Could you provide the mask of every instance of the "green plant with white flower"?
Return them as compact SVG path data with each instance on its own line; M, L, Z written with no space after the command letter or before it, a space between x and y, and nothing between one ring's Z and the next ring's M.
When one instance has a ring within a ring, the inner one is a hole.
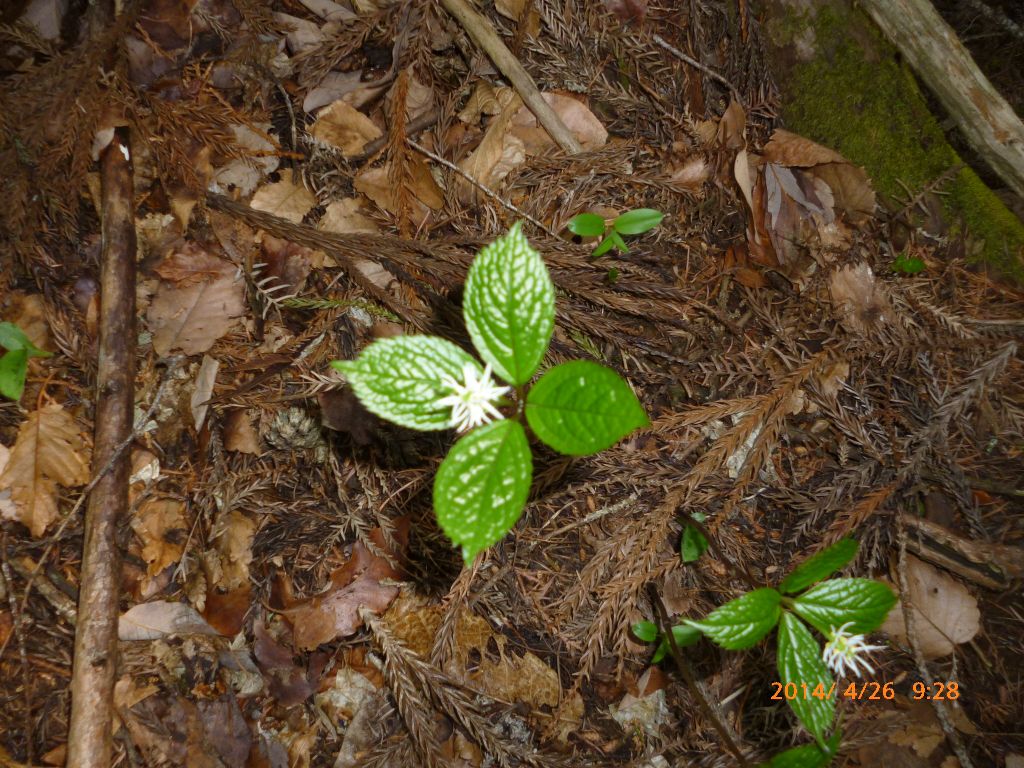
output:
M686 620L671 629L673 643L653 622L641 621L632 626L633 635L644 642L659 642L653 661L658 663L670 650L695 645L703 635L728 651L750 648L777 628L777 687L801 724L815 740L776 755L769 764L774 768L823 768L833 759L841 737L837 727L833 732L837 697L860 699L855 683L841 688L833 674L840 679L848 673L860 677L861 672L874 672L867 654L885 647L867 644L866 635L878 628L897 601L892 589L882 582L861 578L829 578L855 557L859 545L853 539L843 539L800 564L775 588L757 588L717 608L701 620ZM808 626L818 631L826 640L823 648Z
M629 249L622 237L642 234L658 226L664 218L664 214L658 210L642 208L627 211L608 222L598 214L589 212L576 215L565 225L572 233L584 237L603 237L591 253L592 258L596 258L615 248L622 253L628 253Z
M454 343L436 336L413 335L377 340L365 348L354 361L332 361L332 365L343 373L356 396L369 411L398 425L422 431L456 429L461 435L437 470L433 491L434 510L441 528L462 551L467 564L481 551L500 540L516 524L528 500L533 468L528 428L536 438L561 454L584 456L607 449L634 430L649 425L646 413L627 382L608 367L580 359L549 368L530 386L544 359L555 326L555 290L545 264L515 224L507 234L481 250L470 267L464 288L463 315L468 333L484 365ZM491 373L506 384L495 384Z

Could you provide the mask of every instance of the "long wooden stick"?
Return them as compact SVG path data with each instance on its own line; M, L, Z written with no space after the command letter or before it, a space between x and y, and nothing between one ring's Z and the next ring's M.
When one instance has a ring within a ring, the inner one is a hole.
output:
M952 28L939 16L929 0L862 0L863 6L953 118L971 145L1010 188L1019 195L1024 195L1024 125L1010 106L980 71Z
M440 0L445 9L457 19L470 37L491 59L504 76L508 78L527 106L555 142L568 154L578 154L582 148L567 127L543 98L533 80L522 65L506 46L488 20L470 6L466 0Z
M71 691L72 702L67 758L67 768L107 768L111 763L112 700L116 669L120 558L115 538L118 521L127 513L130 453L121 451L91 492L86 510L82 567ZM126 133L120 128L101 156L101 195L102 199L101 306L93 471L102 471L133 428L135 349L135 276L136 242L134 223L132 168Z

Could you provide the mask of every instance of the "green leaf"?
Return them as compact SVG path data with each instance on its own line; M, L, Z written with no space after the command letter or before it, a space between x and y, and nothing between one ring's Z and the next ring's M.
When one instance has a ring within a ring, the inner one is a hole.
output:
M554 287L540 254L532 248L522 232L520 223L515 223L507 234L481 250L470 267L465 284L463 311L468 332L484 361L491 364L496 374L507 382L517 386L528 382L539 366L547 350L554 326L555 308Z
M823 768L831 762L832 756L824 752L815 744L808 744L789 749L773 757L767 765L771 768Z
M560 453L571 455L588 455L606 449L634 430L650 424L645 411L626 381L611 369L588 360L578 360L559 365L547 371L528 393L525 409L526 420L538 438Z
M646 642L652 642L658 638L658 630L657 625L650 621L645 620L634 623L631 628L633 635L639 640Z
M29 353L27 349L14 349L5 353L0 359L0 394L14 401L19 401L23 395Z
M759 588L719 607L701 621L686 620L686 624L701 631L720 646L729 650L737 650L751 647L766 635L779 622L781 595L773 588Z
M615 248L622 253L628 253L629 249L619 232L613 231L609 235L609 236Z
M583 213L575 216L568 222L567 227L572 233L582 236L600 236L604 234L605 228L605 222L602 216L591 213Z
M614 239L615 233L613 232L603 239L594 249L591 254L591 258L596 258L605 254L616 244Z
M856 554L859 545L855 540L846 538L829 547L806 560L798 566L783 580L779 586L780 591L787 594L798 592L838 571L853 559Z
M819 584L793 600L792 609L824 634L829 635L833 627L838 628L851 621L852 625L847 631L856 634L872 632L879 627L896 602L896 595L888 585L875 580L858 578L831 579Z
M912 257L904 253L900 253L896 258L892 264L893 271L908 274L916 274L922 271L926 268L925 262L921 259L917 257Z
M49 357L53 354L35 346L18 326L9 322L0 322L0 346L9 351L27 350L28 357Z
M680 550L682 560L684 563L695 562L705 552L708 547L708 541L700 530L692 524L688 524L685 528L682 536Z
M618 233L624 235L636 235L644 233L658 226L664 218L664 214L658 210L642 208L633 210L622 214L615 219L612 224L614 230Z
M500 540L517 522L527 501L532 477L532 459L525 431L519 421L503 420L479 428L462 437L453 447L437 471L433 491L433 502L439 525L452 542L462 546L464 561L469 564L477 553Z
M792 682L796 687L796 695L787 699L788 704L802 724L818 740L823 740L826 732L832 725L835 714L835 696L832 677L821 655L821 648L806 626L795 616L787 612L783 614L779 627L777 645L777 665L780 683L784 686ZM830 695L817 697L812 693L821 685L819 691Z
M702 635L700 631L684 624L673 626L672 632L677 647L681 648L693 645L698 642ZM653 664L659 663L670 651L670 647L666 638L663 638L660 643L652 659Z
M344 374L360 402L372 413L402 426L419 430L443 430L450 427L451 407L437 405L438 401L451 393L451 388L442 383L446 377L462 382L464 365L472 365L478 372L482 371L478 363L467 353L449 341L433 336L411 335L377 340L365 348L355 361L334 361L330 364Z

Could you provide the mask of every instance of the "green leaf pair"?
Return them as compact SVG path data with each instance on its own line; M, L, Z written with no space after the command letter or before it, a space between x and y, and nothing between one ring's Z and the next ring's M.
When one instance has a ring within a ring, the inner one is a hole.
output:
M572 233L585 237L605 237L602 241L595 247L591 255L595 259L614 248L626 254L629 250L622 236L642 234L658 226L664 218L664 214L656 210L643 208L629 211L620 215L610 222L610 231L605 235L607 227L604 218L594 213L584 213L576 215L568 222L567 227Z
M647 416L629 385L610 369L589 361L573 361L549 369L527 393L520 420L505 420L498 408L509 403L502 396L514 387L521 396L543 361L554 329L554 287L541 256L529 244L517 223L505 236L481 250L468 271L462 308L467 330L486 367L450 341L433 336L408 336L379 340L366 347L355 361L334 361L331 365L343 372L357 397L372 413L403 426L420 430L440 430L456 427L463 433L439 468L434 485L433 501L439 524L453 542L461 546L466 562L506 534L517 521L527 501L532 477L532 457L522 417L539 439L555 450L568 455L587 455L609 447L634 429L648 425ZM490 379L491 370L511 387L495 386Z
M0 359L0 395L19 402L24 391L28 360L32 357L50 357L51 353L37 348L17 326L9 322L0 322L0 344L6 351Z

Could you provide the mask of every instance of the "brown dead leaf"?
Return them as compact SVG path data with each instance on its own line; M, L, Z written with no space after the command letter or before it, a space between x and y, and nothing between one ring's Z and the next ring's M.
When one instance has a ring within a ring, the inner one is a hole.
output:
M332 586L322 594L287 605L282 612L292 625L295 645L299 650L311 650L322 644L355 633L363 623L358 612L363 608L379 613L388 607L398 594L398 587L380 582L401 580L403 574L384 559L373 554L360 542L353 544L352 555L346 564L334 571L331 576ZM389 552L381 529L374 529L370 534L371 540L382 550L397 558L403 557L408 543L409 521L405 518L397 518L395 522L395 538L401 548L401 552Z
M179 281L176 283L161 282L147 315L148 324L153 335L152 345L159 356L166 356L172 349L179 348L189 355L207 352L219 338L229 332L245 310L243 284L235 269L230 263L204 252L203 258L185 261L180 252L174 254L159 267Z
M9 490L14 512L9 517L27 526L34 537L41 537L46 529L57 517L57 485L71 487L85 484L88 480L89 447L74 420L59 404L51 403L31 413L21 425L16 440L0 477L0 492Z
M181 287L185 287L235 273L235 268L223 259L211 253L204 247L194 242L187 242L169 252L154 270L163 280L174 283Z
M496 88L486 81L479 81L458 115L459 120L467 124L476 125L483 115L492 116L500 114L516 97L514 89L506 87L500 87Z
M593 150L604 146L607 141L608 134L602 123L584 103L575 97L558 93L543 93L542 96L580 144L584 151ZM522 141L527 155L541 154L556 146L554 141L529 109L522 105L511 121L510 132Z
M219 361L205 354L195 379L195 385L190 400L191 413L196 431L200 431L205 421L210 399L212 397L217 375L220 365Z
M260 443L258 435L253 426L247 411L240 408L229 412L226 419L223 434L224 443L226 450L255 455L260 454Z
M329 72L316 87L310 89L303 101L303 109L307 114L341 99L358 109L376 99L386 88L389 82L363 82L361 71L357 69L350 72Z
M233 510L226 515L222 515L215 524L212 537L216 544L216 551L219 561L215 586L229 590L233 590L249 583L249 566L252 560L252 543L257 527L255 522L242 512Z
M250 152L251 156L246 158L234 158L214 170L212 180L218 192L233 188L244 196L250 196L264 176L276 170L279 164L278 147L268 139L272 127L270 123L253 123L251 127L247 125L231 125L235 143Z
M916 641L926 659L937 659L951 654L956 645L970 641L980 629L980 612L976 599L965 586L942 571L908 554L906 564L909 598L915 618ZM898 603L889 614L881 629L902 644L909 642L901 603Z
M301 223L304 217L317 203L315 195L303 186L300 180L296 180L294 173L284 175L280 181L264 185L254 195L250 203L253 209L266 212L286 219L294 223Z
M643 21L645 17L648 5L647 0L603 0L604 7L625 23L639 23Z
M471 154L462 160L458 165L463 172L485 186L492 189L510 172L524 162L526 158L525 148L522 141L510 132L511 123L522 103L518 96L514 96L505 106L499 114L489 125L480 143ZM456 182L459 199L465 204L471 204L480 193L477 188L460 177Z
M742 149L746 146L745 131L745 112L741 104L734 97L719 122L717 136L719 145L727 149Z
M367 233L376 234L380 231L375 221L363 214L359 198L345 198L331 203L327 206L317 226L319 230L341 234L352 233Z
M213 635L218 634L191 605L179 602L154 601L136 605L120 616L118 630L118 639L123 641L160 639L172 635L206 634Z
M883 286L878 283L871 268L867 263L862 262L855 265L847 265L833 272L830 278L829 287L834 309L842 324L850 331L856 333L865 333L878 322L892 322L894 314L891 304Z
M409 155L407 159L411 182L408 189L416 199L414 203L413 217L416 223L421 222L429 213L427 209L439 210L443 204L443 194L430 172L429 165L418 155ZM398 197L393 185L389 179L390 164L381 167L368 169L356 177L354 184L355 189L365 195L383 210L396 216L399 212Z
M305 671L296 665L293 659L294 652L282 646L267 630L262 621L255 621L253 628L254 641L253 651L258 667L263 675L272 696L286 708L302 703L314 692L315 688L308 679Z
M51 339L45 301L42 295L33 294L10 293L11 305L6 318L16 324L36 347L49 351L56 350Z
M319 113L316 120L308 131L318 141L339 150L345 158L359 154L368 142L378 138L383 134L380 128L368 117L342 100L338 100Z
M182 502L169 498L152 498L147 500L135 511L131 524L133 531L142 543L142 558L147 562L147 576L151 579L159 574L167 567L178 562L183 554L187 536L187 527L184 515L184 506Z

